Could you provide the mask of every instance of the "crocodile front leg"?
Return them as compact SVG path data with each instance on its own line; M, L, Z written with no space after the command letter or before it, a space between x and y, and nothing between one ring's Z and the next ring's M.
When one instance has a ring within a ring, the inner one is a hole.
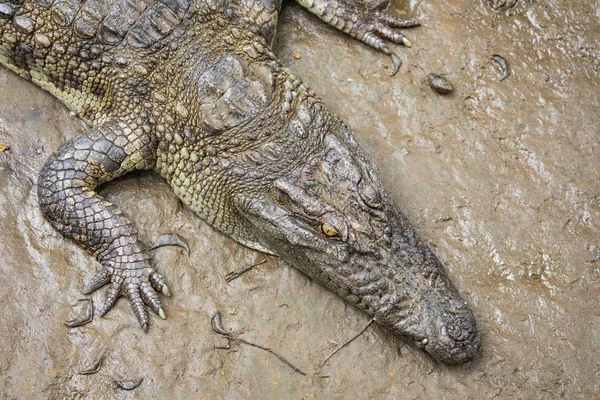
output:
M148 318L144 303L162 317L166 318L158 297L154 289L168 295L169 291L162 276L152 269L149 257L132 224L115 205L109 202L95 192L97 186L133 170L150 169L155 165L155 146L150 135L139 128L133 130L123 123L107 123L63 144L47 161L40 175L38 186L38 196L41 209L46 217L57 230L74 241L94 256L102 266L98 273L84 286L84 293L89 293L111 282L106 300L99 312L101 316L109 311L121 295L126 295L142 328L147 330Z
M387 14L386 10L390 4L390 0L377 0L373 1L357 0L295 0L300 4L324 21L347 34L388 55L392 58L394 65L392 75L396 74L401 64L400 58L389 49L383 39L410 47L412 43L397 29L415 27L420 25L416 20L399 18Z

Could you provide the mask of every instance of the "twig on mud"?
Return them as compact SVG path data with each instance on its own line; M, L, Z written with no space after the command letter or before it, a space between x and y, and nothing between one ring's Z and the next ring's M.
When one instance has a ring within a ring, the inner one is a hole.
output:
M302 375L306 376L306 373L301 370L295 366L289 361L287 359L280 355L270 348L264 347L260 345L250 342L240 338L235 338L232 340L236 340L242 343L261 349L267 351L272 354L292 368L294 370Z
M294 370L302 375L306 376L307 374L295 366L289 361L285 358L274 351L273 349L259 345L241 338L236 337L225 329L222 323L221 314L218 310L213 315L211 319L212 330L221 335L229 340L235 341L254 347L261 349L268 352L272 354L282 361Z
M254 268L255 267L264 264L268 260L264 259L260 261L255 263L254 263L249 266L242 268L241 269L229 272L225 277L226 282L228 283Z
M348 345L353 341L358 338L361 334L365 332L368 327L374 322L374 319L371 319L361 330L360 332L359 332L349 340L338 347L327 357L325 359L320 365L321 367L335 354L340 350Z

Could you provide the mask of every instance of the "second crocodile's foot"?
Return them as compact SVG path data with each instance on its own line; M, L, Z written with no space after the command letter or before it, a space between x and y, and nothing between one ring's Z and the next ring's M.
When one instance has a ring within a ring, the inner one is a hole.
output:
M359 39L373 48L381 51L390 56L393 62L392 76L396 75L401 66L402 61L399 56L390 50L384 40L397 44L401 44L407 47L412 47L411 43L403 34L399 29L404 28L410 28L420 26L419 22L413 19L405 19L389 15L383 10L368 10L362 18L357 20L358 30L361 34Z
M356 39L360 40L375 49L384 52L392 58L393 64L392 76L397 73L401 65L401 58L387 47L386 41L411 47L411 42L401 33L400 29L420 26L419 21L391 16L386 11L390 3L390 0L377 0L369 3L357 0L298 0L299 3L324 21Z
M166 319L166 314L161 305L157 292L170 296L170 292L162 276L151 267L146 259L136 261L122 262L107 261L103 266L85 286L83 290L84 294L88 294L109 283L110 285L106 299L98 312L101 317L113 308L119 297L124 296L128 297L131 306L142 329L146 332L148 328L148 315L144 305L148 306L163 319Z

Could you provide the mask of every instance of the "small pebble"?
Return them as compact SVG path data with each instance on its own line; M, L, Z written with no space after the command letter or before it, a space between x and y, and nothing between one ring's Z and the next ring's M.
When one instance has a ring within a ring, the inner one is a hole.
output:
M453 86L451 82L446 78L440 75L432 73L426 76L426 81L431 88L437 92L441 94L450 94L453 90Z

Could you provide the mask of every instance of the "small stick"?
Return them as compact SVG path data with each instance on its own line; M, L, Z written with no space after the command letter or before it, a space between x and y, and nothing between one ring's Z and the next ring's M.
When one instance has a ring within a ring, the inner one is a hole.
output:
M230 332L226 331L222 323L222 320L220 311L216 311L213 315L211 319L211 325L213 329L213 331L222 335L229 338L232 334Z
M250 266L242 268L238 270L229 272L225 277L226 282L228 283L254 268L255 267L264 264L268 260L264 259L260 261L250 265Z
M368 327L374 322L374 318L368 321L368 322L358 333L346 342L334 350L320 365L321 367L335 354L340 350L348 345L353 341L358 338L361 334L365 332Z
M287 359L280 355L270 348L264 347L260 345L250 342L240 338L235 338L232 340L236 340L242 343L261 349L267 351L272 354L292 368L294 370L302 375L306 376L307 374L295 366L289 361Z
M306 376L307 374L295 366L289 361L287 359L280 355L270 348L268 348L241 338L234 337L233 334L227 331L222 324L221 314L218 310L211 319L211 324L214 331L230 340L231 340L261 349L268 352L272 354L282 361L294 370L302 375Z

